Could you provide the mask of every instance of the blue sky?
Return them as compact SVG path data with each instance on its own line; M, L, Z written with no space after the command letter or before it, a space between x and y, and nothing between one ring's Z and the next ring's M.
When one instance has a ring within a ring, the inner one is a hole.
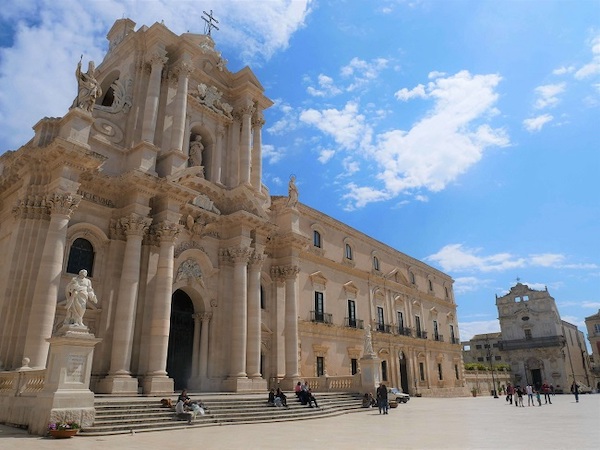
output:
M273 195L286 195L289 176L295 173L301 201L453 276L462 340L476 333L499 331L495 295L503 295L519 280L535 289L548 288L558 305L562 318L585 330L583 320L600 309L600 119L600 1L507 0L315 1L134 1L112 0L68 1L12 0L0 9L0 153L20 147L32 137L31 127L43 116L64 116L76 93L75 67L80 57L100 63L107 47L106 34L117 18L129 17L140 26L162 21L174 32L204 32L202 12L212 10L220 26L211 34L233 73L249 64L276 105L266 111L263 132L264 181Z

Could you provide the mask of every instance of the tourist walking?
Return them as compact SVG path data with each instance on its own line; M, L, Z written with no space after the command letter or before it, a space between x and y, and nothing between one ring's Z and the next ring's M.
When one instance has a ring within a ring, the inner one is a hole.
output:
M379 411L380 414L388 414L388 395L387 388L385 384L381 383L376 392Z
M513 401L514 387L509 383L508 382L506 390L507 394L506 399L507 403L509 401L512 406Z

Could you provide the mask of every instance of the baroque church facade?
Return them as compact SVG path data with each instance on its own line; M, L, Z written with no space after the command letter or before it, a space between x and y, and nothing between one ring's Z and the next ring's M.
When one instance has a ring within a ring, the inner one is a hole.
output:
M258 392L277 385L289 390L300 380L338 379L343 382L359 375L365 335L371 329L373 350L379 359L380 379L414 395L464 396L463 368L452 279L447 275L299 202L294 180L290 179L289 196L272 196L262 183L261 134L263 111L273 104L249 67L231 73L209 34L175 34L160 23L136 29L131 19L121 19L108 31L108 52L97 68L91 63L86 74L77 66L78 95L65 117L41 119L34 127L34 138L17 150L0 155L0 250L4 261L0 268L0 371L46 368L50 337L63 325L68 312L65 289L82 268L86 270L98 303L88 303L83 323L100 341L94 349L90 389L97 393L154 395L184 388L200 391Z

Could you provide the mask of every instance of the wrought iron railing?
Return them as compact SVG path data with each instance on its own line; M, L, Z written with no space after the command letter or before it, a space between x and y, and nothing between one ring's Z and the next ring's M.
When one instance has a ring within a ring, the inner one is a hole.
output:
M332 324L332 314L316 311L310 311L310 318L311 322L323 323L328 324Z
M350 318L346 317L345 320L345 326L347 327L360 329L364 329L364 321L361 319Z
M439 334L435 334L432 336L434 341L443 342L444 340L443 335Z
M379 323L375 323L374 328L375 331L378 331L384 333L392 334L392 329L393 331L392 325L390 325Z
M427 333L426 331L418 330L416 332L416 337L419 338L423 339L427 339Z
M408 336L411 337L412 335L412 329L407 327L398 327L397 332L398 335Z

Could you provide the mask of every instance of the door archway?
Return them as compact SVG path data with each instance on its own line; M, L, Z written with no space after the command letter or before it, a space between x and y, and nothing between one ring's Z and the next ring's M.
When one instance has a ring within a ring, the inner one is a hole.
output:
M174 389L179 390L186 389L188 381L191 375L193 346L194 324L193 316L194 308L192 301L188 295L182 290L176 290L172 297L167 363L167 370L168 376L174 380Z
M408 376L407 361L405 356L403 352L400 352L399 358L400 380L400 386L402 391L409 394L409 383Z

